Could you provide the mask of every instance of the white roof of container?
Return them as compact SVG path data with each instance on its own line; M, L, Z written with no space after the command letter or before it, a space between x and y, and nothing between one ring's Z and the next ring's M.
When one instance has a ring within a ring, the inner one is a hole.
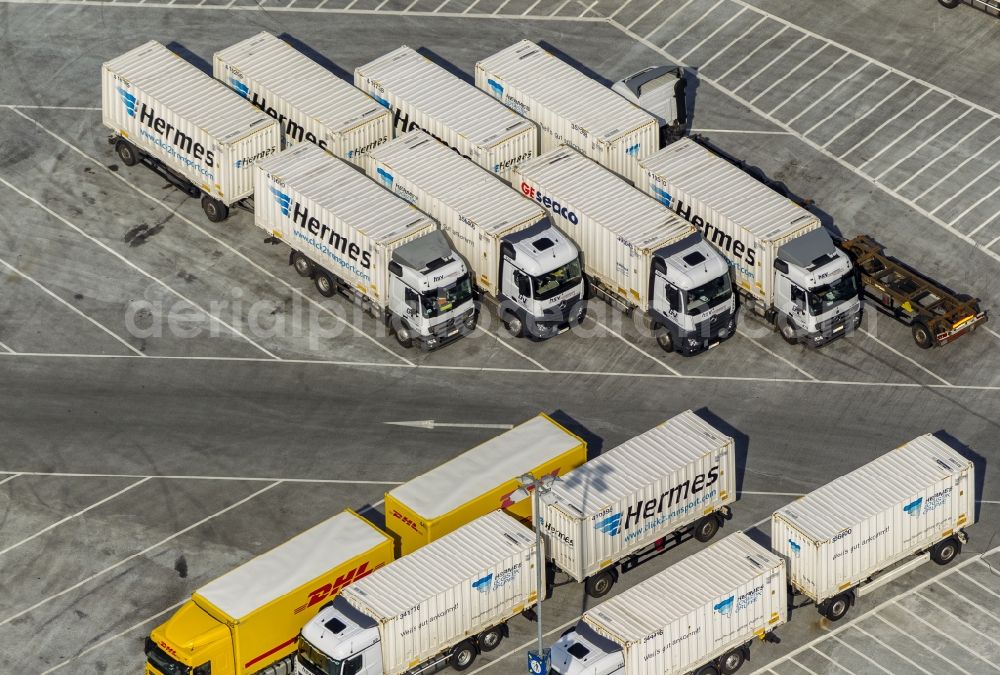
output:
M778 240L794 233L817 220L816 216L776 192L731 163L693 140L684 138L639 161L642 168L697 199L759 239L766 241Z
M478 147L490 147L505 139L523 132L533 124L474 86L462 80L404 44L397 49L356 69L356 74L379 82L394 95L436 120Z
M481 231L497 236L514 226L543 219L547 214L542 207L524 197L492 174L471 161L462 157L423 131L413 131L375 149L369 153L375 161L382 162L431 196L472 221Z
M592 626L603 628L605 632L618 637L620 644L640 642L652 633L665 627L746 584L771 569L779 568L785 564L782 558L752 541L745 533L736 532L708 547L679 561L656 575L602 603L584 614L584 620Z
M196 593L233 618L239 620L268 603L284 595L333 568L367 552L390 538L364 519L353 512L345 511L311 528L269 551L256 557L199 589Z
M371 618L382 621L393 618L429 598L433 598L462 582L486 571L508 558L535 545L535 534L512 517L500 511L494 511L394 561L347 587L343 593L345 597L369 609Z
M489 491L582 444L582 440L568 432L545 416L539 415L470 450L426 473L390 491L393 496L426 519L432 519L446 514Z
M687 410L571 471L553 484L550 496L542 499L552 499L577 511L580 516L594 515L610 503L637 492L662 476L668 475L707 455L719 452L734 440L721 433L691 411Z
M105 63L104 67L123 78L160 104L187 121L202 129L213 138L225 143L231 143L270 124L278 124L275 120L217 80L192 65L158 42L150 41Z
M494 73L508 85L537 101L544 107L584 128L592 135L609 142L646 124L658 125L654 117L607 87L586 75L529 40L523 40L479 62L477 66L488 74Z
M973 464L938 438L929 434L917 438L777 510L775 515L780 516L804 535L818 542L826 541L846 528L851 527L902 502L928 486L945 479Z
M563 146L519 165L516 169L516 173L539 185L545 193L566 203L641 250L654 250L697 232L695 227L663 205L640 191L615 174L570 148Z
M411 205L383 188L347 163L331 155L312 143L303 143L257 163L260 169L280 178L292 190L314 201L350 227L362 233L375 242L386 244L429 226L436 226L434 221Z
M216 53L224 63L230 65L292 104L297 110L335 131L346 131L370 119L389 114L387 110L366 94L342 79L283 40L265 31Z

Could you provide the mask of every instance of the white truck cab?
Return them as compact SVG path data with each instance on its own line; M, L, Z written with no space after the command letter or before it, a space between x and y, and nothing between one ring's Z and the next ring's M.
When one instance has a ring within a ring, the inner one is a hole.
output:
M612 90L658 119L660 127L661 139L661 147L672 139L682 135L687 122L686 81L683 68L669 65L662 65L647 68L632 74L612 85Z
M318 613L317 617L304 627L299 638L298 653L295 666L295 675L383 675L379 633L376 621L354 608L345 600L339 597Z
M624 655L621 647L614 642L600 635L581 620L576 626L566 631L552 647L550 675L617 675L625 673Z

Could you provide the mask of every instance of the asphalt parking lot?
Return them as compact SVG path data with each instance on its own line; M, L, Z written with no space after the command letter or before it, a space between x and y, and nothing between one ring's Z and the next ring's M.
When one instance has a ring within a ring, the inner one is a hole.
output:
M929 565L860 601L845 621L832 626L808 607L795 610L779 644L756 647L751 665L775 673L1000 672L998 425L1000 406L1000 330L993 323L943 349L918 350L907 328L869 310L861 331L816 351L790 346L754 318L743 318L738 336L690 360L662 353L634 320L597 303L582 328L544 343L511 339L488 312L475 334L432 354L406 350L342 298L325 300L288 268L285 253L264 243L248 212L211 225L198 206L149 171L119 166L101 125L98 71L101 62L153 38L205 64L216 50L264 30L293 37L348 71L406 42L470 75L477 60L525 37L548 45L608 82L665 59L696 70L694 129L814 203L827 225L846 236L870 232L893 253L995 309L1000 303L1000 129L996 54L970 46L1000 40L1000 21L965 7L945 11L936 2L856 3L699 0L196 0L102 2L68 0L58 3L1 1L0 142L0 501L0 672L116 673L140 671L142 638L200 585L346 507L378 520L382 493L498 433L485 425L516 424L544 410L574 427L599 453L689 407L717 421L743 448L741 490L729 528L757 530L775 508L922 433L940 432L977 454L980 515L961 559L948 569ZM517 618L509 641L469 672L521 673L535 625ZM553 640L588 606L581 589L565 584L545 606L544 629ZM688 542L622 577L627 588L702 545ZM413 420L465 425L425 429L386 423Z

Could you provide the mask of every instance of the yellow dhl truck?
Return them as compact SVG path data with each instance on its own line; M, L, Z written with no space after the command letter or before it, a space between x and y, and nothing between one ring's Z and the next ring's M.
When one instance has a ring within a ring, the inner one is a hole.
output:
M146 641L145 675L290 675L299 631L325 604L333 599L343 588L393 560L393 540L355 512L347 510L323 522L202 587L166 622L154 629Z

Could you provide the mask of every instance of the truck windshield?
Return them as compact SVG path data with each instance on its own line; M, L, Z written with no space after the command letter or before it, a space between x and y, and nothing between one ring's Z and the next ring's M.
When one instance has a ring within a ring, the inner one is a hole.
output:
M687 315L696 315L713 308L728 300L732 294L732 289L728 273L698 287L685 292L685 307Z
M165 675L187 675L191 672L191 668L177 661L170 656L148 636L145 643L145 652L148 662Z
M582 275L579 257L556 269L532 278L533 292L534 299L545 300L553 297L579 284Z
M810 289L807 293L810 312L813 316L821 315L843 303L858 296L858 291L854 275L849 273L835 282Z
M451 284L421 295L422 312L425 318L433 318L445 313L463 304L472 298L472 290L470 277L467 273Z
M298 658L308 663L315 672L323 673L325 675L340 675L342 662L328 657L301 637L299 637L297 654Z

